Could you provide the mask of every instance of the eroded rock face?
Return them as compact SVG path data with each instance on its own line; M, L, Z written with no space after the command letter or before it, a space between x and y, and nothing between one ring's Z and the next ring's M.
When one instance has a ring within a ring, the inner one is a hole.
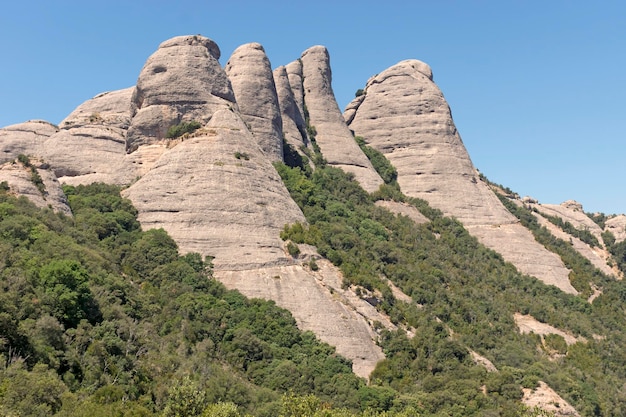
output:
M306 127L304 117L296 101L285 66L280 66L273 73L280 107L282 123L282 129L286 142L298 151L309 146L309 140L306 133Z
M367 321L378 321L390 330L394 330L395 326L372 306L349 291L342 288L342 275L329 261L319 260L318 264L320 269L314 272L300 265L281 266L244 271L216 271L216 277L229 288L235 288L248 297L258 297L274 300L278 305L291 311L300 329L313 331L322 341L336 347L337 352L353 361L353 370L359 377L368 378L378 362L385 358L382 350L375 342L377 336Z
M364 95L358 97L348 106L344 116L355 135L362 136L366 143L384 154L398 170L398 181L404 194L426 200L434 207L460 220L468 230L484 244L500 253L508 261L514 264L520 271L534 276L569 293L577 293L569 281L567 270L558 256L548 251L536 242L532 236L506 209L485 183L480 180L453 122L449 107L441 92L432 80L432 72L429 66L417 60L405 60L371 78L367 83Z
M18 155L23 154L29 156L41 156L43 143L51 136L59 131L58 127L48 122L41 120L32 120L22 123L8 126L0 129L0 163L10 162L16 159Z
M124 192L139 211L139 220L144 228L164 228L176 241L183 252L193 251L213 256L216 269L247 269L292 262L284 253L279 235L285 224L304 221L304 216L291 198L270 161L258 146L254 146L254 140L239 115L229 110L218 110L212 117L211 121L193 137L182 141L164 153L151 170Z
M130 183L137 175L137 170L131 158L126 156L126 135L131 119L131 98L134 88L103 93L78 106L68 117L61 122L61 129L44 142L41 153L44 160L50 164L60 181L74 185L96 182L103 182L121 185Z
M272 161L282 161L283 157L282 142L283 137L282 120L271 64L262 46L257 43L250 43L239 47L233 52L225 67L225 71L231 83L243 119L250 128L260 147Z
M218 46L212 40L198 35L176 37L162 43L154 54L149 57L140 74L132 98L132 119L127 138L126 148L128 152L135 151L139 145L157 142L165 138L168 128L183 121L197 121L204 125L217 109L229 106L236 107L234 94L229 80L218 61L220 54Z
M611 232L615 236L616 242L620 242L626 239L626 215L618 215L611 218L606 221L605 230Z
M0 165L0 182L6 182L9 187L9 192L17 196L23 196L27 198L37 206L41 208L51 208L55 211L71 216L72 213L60 184L54 174L49 170L41 168L42 162L37 159L31 159L30 162L42 181L43 189L38 188L33 179L33 175L30 167L25 166L19 162L15 161L8 162Z
M537 211L533 214L540 224L545 227L556 237L570 243L575 250L589 261L598 269L607 275L619 276L619 272L609 267L608 262L611 257L610 253L604 248L602 236L603 230L592 220L585 213L581 204L572 200L569 200L558 205L533 203L527 204L533 209ZM568 222L577 229L590 232L597 240L600 245L596 247L592 247L574 235L570 235L557 226L550 222L545 216L554 216L559 218L564 222Z
M343 118L335 99L331 84L331 72L328 52L324 46L315 46L306 50L301 57L303 73L304 101L309 114L310 125L314 127L317 132L316 141L329 164L354 174L355 178L366 191L371 192L375 191L384 183L354 139Z

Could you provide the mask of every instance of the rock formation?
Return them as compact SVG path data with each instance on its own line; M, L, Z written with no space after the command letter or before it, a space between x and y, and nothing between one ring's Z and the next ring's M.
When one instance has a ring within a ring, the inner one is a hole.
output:
M236 106L234 94L229 80L219 63L220 53L219 47L210 39L200 36L180 36L163 42L155 53L149 57L140 74L133 95L131 105L132 120L128 131L126 148L128 152L135 151L139 145L157 142L165 138L169 128L183 121L197 121L204 125L216 110L229 105Z
M261 148L272 161L283 161L283 134L281 113L278 101L276 88L270 62L262 46L257 43L250 43L239 47L233 52L225 67L226 73L231 83L243 119L249 127Z
M221 109L212 115L210 122L191 137L182 141L166 151L153 168L124 192L138 209L140 222L144 228L164 228L177 242L183 252L192 251L214 256L216 269L251 269L271 265L290 263L284 252L279 234L285 224L305 221L302 213L290 196L270 161L259 147L255 145L254 139L239 115L227 109Z
M46 121L38 120L32 120L26 122L5 127L0 130L0 163L3 163L15 160L20 154L29 155L41 155L43 143L51 136L59 131L58 127Z
M300 107L296 102L294 90L291 85L285 66L280 66L273 73L280 107L282 123L282 129L285 141L297 151L302 152L302 148L308 148L310 144L306 131L306 124Z
M534 276L548 284L554 285L569 293L577 293L569 281L567 270L560 258L537 243L530 232L521 226L500 202L486 184L480 180L453 122L449 107L438 87L433 83L431 67L415 59L400 62L367 81L365 93L349 104L344 114L346 121L355 134L363 137L367 144L382 152L398 170L398 183L405 194L423 199L446 214L458 218L471 233L487 246L497 251L522 272Z
M0 165L0 182L5 182L9 188L9 192L17 196L22 196L26 197L37 206L41 208L50 208L57 212L70 216L72 215L65 195L58 180L51 171L45 168L45 164L42 164L40 160L29 160L30 166L26 166L19 161L13 161ZM42 182L38 185L33 177L35 173L40 177L36 180Z
M130 183L137 175L137 171L130 158L126 156L126 133L131 120L131 98L134 88L129 88L101 94L82 104L60 123L61 129L44 142L41 155L53 168L56 175L63 182L73 184L86 184L94 182L104 182L122 185Z
M355 178L366 191L371 192L376 191L383 182L371 164L354 139L352 134L346 125L335 99L331 84L331 73L329 56L325 47L315 46L306 50L301 57L303 73L304 102L308 113L310 125L316 129L316 141L329 164L340 168L355 175Z

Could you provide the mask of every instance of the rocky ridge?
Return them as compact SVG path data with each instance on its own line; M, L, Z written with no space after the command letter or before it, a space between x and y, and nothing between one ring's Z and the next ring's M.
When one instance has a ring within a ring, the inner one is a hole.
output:
M339 353L353 360L355 372L366 378L383 355L371 326L374 321L394 330L392 323L349 289L342 289L340 272L322 259L318 273L302 265L306 259L320 257L311 247L304 259L289 256L279 235L285 223L304 222L304 216L283 185L272 163L283 159L283 140L301 154L308 152L314 138L328 164L347 170L369 192L377 190L383 182L354 140L351 129L386 156L398 170L398 181L405 194L424 199L447 214L457 217L473 235L524 272L575 295L562 260L538 244L527 230L505 209L475 169L457 131L448 106L427 65L417 60L403 61L369 80L364 93L341 114L334 97L328 51L320 45L307 49L300 58L273 71L261 44L246 44L234 51L224 69L219 63L220 49L212 40L199 36L182 36L163 42L140 71L136 87L101 94L80 105L58 127L43 121L31 121L0 129L0 144L5 165L0 170L0 182L6 181L12 191L68 214L59 183L80 184L98 181L128 186L124 193L136 205L143 228L164 228L176 240L183 252L195 251L215 258L215 277L248 296L269 298L292 312L301 328L314 331L321 339L336 346ZM47 196L36 189L23 166L13 162L21 153L42 159L51 169L37 168L46 186ZM539 207L590 229L595 235L602 232L578 212L575 203L560 207ZM411 207L397 203L378 202L382 206L422 223L429 220ZM200 123L200 129L177 138L167 138L168 129L184 121ZM606 221L618 240L626 238L624 215Z
M433 81L432 72L429 66L418 60L405 60L382 72L368 81L363 94L349 104L344 114L348 126L369 145L383 153L397 169L399 184L404 194L426 200L431 205L460 220L467 229L485 245L495 250L522 272L536 277L569 293L577 294L568 277L569 272L559 257L548 251L535 241L531 233L519 224L500 202L496 196L480 178L470 159L452 119L450 109L441 92Z

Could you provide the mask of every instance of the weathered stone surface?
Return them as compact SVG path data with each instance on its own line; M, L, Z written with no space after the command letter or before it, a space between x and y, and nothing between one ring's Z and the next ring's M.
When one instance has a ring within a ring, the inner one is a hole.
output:
M163 153L152 169L125 191L124 195L130 198L139 211L139 220L144 228L164 228L177 242L183 252L192 251L214 256L216 269L246 269L293 262L284 252L279 234L285 224L304 220L302 213L290 196L270 161L257 145L239 115L229 110L217 110L207 126Z
M538 213L533 213L540 224L545 227L556 237L572 244L573 248L592 263L597 269L608 275L618 276L619 272L608 265L608 262L611 257L610 253L604 248L602 236L603 230L584 213L582 205L572 200L569 200L559 205L532 203L527 205L531 208L538 211ZM600 247L591 247L580 239L565 232L559 227L553 224L541 214L558 217L565 222L570 222L577 230L586 230L595 236L600 244Z
M545 227L548 230L556 237L570 243L577 252L591 262L592 265L607 275L617 276L618 272L610 267L607 262L610 258L610 254L602 247L593 248L578 238L567 233L544 217L539 214L534 213L535 217L541 226Z
M41 208L51 208L55 211L71 216L72 214L60 184L54 174L49 170L40 168L42 162L35 158L31 158L31 163L43 181L44 188L43 193L38 189L32 178L32 172L30 167L26 167L17 161L8 162L0 165L0 182L6 181L9 187L9 191L17 196L23 196L27 198L37 206Z
M377 335L372 329L371 324L376 320L392 331L395 328L388 318L382 315L373 307L350 291L342 289L342 274L328 261L318 260L319 271L314 272L299 265L273 267L247 271L216 271L216 277L228 287L237 289L248 297L258 297L274 300L278 305L291 311L300 329L313 331L321 340L337 348L337 352L353 361L353 372L367 379L378 361L385 359L382 350L375 342Z
M304 117L305 113L304 106L304 93L303 72L302 61L299 59L286 65L285 68L296 105L298 106L299 111Z
M32 120L22 123L8 126L0 129L0 163L3 163L15 160L19 154L34 156L41 156L43 143L51 136L58 132L59 128L48 122L41 120Z
M605 228L606 231L610 231L616 238L616 242L620 242L626 239L626 215L621 214L616 216L612 217L606 221Z
M282 129L286 142L294 148L298 152L302 153L301 148L309 146L309 140L306 133L306 127L304 117L295 99L293 90L290 84L288 75L285 66L280 66L273 73L280 107L282 123Z
M316 141L320 148L323 155L330 165L335 166L354 174L355 178L366 191L371 192L376 191L383 182L363 152L355 141L342 116L335 99L331 84L331 72L328 52L325 47L315 46L306 50L301 57L303 72L304 100L309 116L310 124L317 130Z
M283 135L282 120L274 78L270 62L262 46L257 43L250 43L238 47L232 54L225 67L225 71L230 81L243 119L250 128L260 147L272 161L282 161L283 157L282 145Z
M133 161L137 158L126 156L126 134L131 118L131 99L133 88L126 89L100 94L77 107L68 117L61 122L61 130L47 139L43 144L41 154L45 161L50 164L60 181L74 185L101 182L120 184L129 184L139 173Z
M528 388L522 388L523 394L522 402L531 409L537 407L550 413L558 417L580 417L580 414L564 399L544 382L543 381L539 381L538 387L534 389Z
M383 153L398 170L398 181L404 194L426 200L434 207L460 220L468 230L484 244L500 253L504 259L514 264L520 271L534 276L569 293L577 293L569 281L567 270L558 256L548 251L536 242L533 237L506 209L485 183L480 180L453 122L449 107L441 92L432 80L432 73L428 65L416 60L405 60L371 78L367 83L364 95L357 97L349 106L344 115L350 128L368 144Z
M128 131L126 148L128 152L135 151L139 145L157 142L165 138L168 128L183 121L197 121L204 125L218 108L236 107L234 94L229 80L218 61L220 54L218 46L211 39L196 35L176 37L162 43L154 54L149 57L140 74L132 98L131 113L133 117Z

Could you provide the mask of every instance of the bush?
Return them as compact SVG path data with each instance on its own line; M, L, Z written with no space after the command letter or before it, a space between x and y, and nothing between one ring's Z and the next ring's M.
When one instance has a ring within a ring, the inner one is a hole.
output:
M168 130L166 136L168 138L176 138L181 136L187 133L192 133L201 127L200 123L196 121L192 121L188 122L182 122L176 125L171 126Z
M300 249L299 249L298 245L292 242L289 242L287 245L287 250L289 254L293 257L297 257L300 253Z

